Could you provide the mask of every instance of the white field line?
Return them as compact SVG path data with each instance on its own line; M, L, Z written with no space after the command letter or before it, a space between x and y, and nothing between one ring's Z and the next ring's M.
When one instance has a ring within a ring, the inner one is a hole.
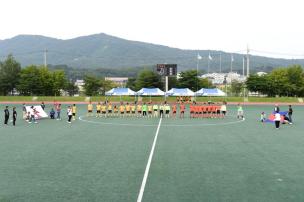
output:
M245 119L239 119L241 120L232 121L221 123L205 123L203 122L195 124L164 124L161 126L168 127L198 127L211 126L215 126L228 125L237 124L245 121ZM85 122L94 124L109 125L125 126L129 126L134 127L132 126L141 127L154 127L158 125L154 124L156 125L150 124L137 124L119 123L110 122L92 121L84 119L85 116L79 116L79 120ZM226 115L227 117L230 115ZM231 115L230 117L232 117Z
M154 151L158 136L162 120L162 116L159 121L159 122L154 139L150 153L146 167L142 182L138 196L137 201L137 202L141 202L142 200L143 195L144 193L145 187L147 180L151 163L153 157Z

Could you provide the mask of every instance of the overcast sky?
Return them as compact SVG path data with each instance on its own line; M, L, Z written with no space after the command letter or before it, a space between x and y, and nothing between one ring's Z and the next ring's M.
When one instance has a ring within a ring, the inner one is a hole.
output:
M28 34L43 35L63 39L68 39L84 35L104 33L132 40L147 42L185 49L201 49L222 50L230 52L236 52L245 50L248 43L252 53L263 55L272 55L291 58L304 57L304 28L303 23L304 15L303 11L304 5L303 0L197 0L107 0L27 0L0 0L1 9L0 16L0 39L6 39L21 34Z

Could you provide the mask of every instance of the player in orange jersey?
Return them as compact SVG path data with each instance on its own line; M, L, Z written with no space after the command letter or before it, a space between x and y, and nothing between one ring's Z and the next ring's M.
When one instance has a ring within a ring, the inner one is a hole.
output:
M177 107L175 102L172 106L172 118L176 118Z

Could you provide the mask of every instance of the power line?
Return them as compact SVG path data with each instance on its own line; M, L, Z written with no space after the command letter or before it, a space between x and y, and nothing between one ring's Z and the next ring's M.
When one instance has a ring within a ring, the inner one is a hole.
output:
M250 50L257 53L267 54L274 55L286 56L293 57L303 57L304 59L304 54L287 53L278 52L266 51L264 51L252 49Z

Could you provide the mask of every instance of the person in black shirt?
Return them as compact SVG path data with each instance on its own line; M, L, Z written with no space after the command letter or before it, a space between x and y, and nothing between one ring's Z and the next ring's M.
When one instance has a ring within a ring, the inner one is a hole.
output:
M278 112L276 113L280 112L280 109L277 104L275 104L274 111L274 112Z
M289 106L288 113L288 117L291 123L292 123L292 118L293 110L290 104Z
M13 124L15 127L17 116L16 107L13 107Z
M8 107L7 105L4 111L5 117L5 119L4 124L7 125L8 123L9 118L10 114L8 108Z
M41 108L44 110L45 109L45 105L43 101L41 104Z

